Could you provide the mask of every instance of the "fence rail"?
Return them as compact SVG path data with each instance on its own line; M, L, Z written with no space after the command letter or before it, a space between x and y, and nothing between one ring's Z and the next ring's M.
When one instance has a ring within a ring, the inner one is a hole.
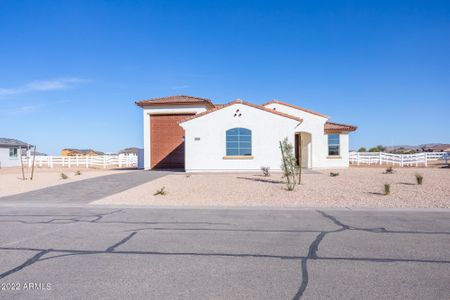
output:
M137 167L138 160L136 155L130 154L120 154L118 155L112 155L90 156L36 156L34 159L35 167L46 167L53 168L54 166L69 167L80 167L89 168L98 167L102 168L117 167L121 168L124 167ZM31 167L33 163L33 159L32 155L27 157L23 157L22 159L25 166Z
M366 164L371 165L380 164L378 165L386 164L402 166L421 166L419 165L428 166L428 161L444 160L445 158L446 162L449 158L449 152L427 152L412 154L396 154L381 152L350 152L349 157L350 164L357 164L355 165Z

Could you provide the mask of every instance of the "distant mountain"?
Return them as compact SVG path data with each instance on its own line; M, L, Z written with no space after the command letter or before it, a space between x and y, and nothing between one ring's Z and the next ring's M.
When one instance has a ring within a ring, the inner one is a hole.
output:
M450 144L443 144L435 143L433 144L426 144L420 145L421 149L425 149L422 151L429 152L437 152L450 151Z
M436 143L427 143L429 144L411 145L404 145L386 146L385 152L408 152L412 151L419 152L439 152L450 151L450 144Z
M386 146L386 151L390 151L399 149L412 150L418 150L422 149L420 145L412 146L414 145L395 145L393 146Z
M60 155L63 156L74 156L78 155L83 156L89 155L90 156L103 155L106 153L99 151L98 151L91 149L80 149L68 148L64 148L66 149L62 149Z

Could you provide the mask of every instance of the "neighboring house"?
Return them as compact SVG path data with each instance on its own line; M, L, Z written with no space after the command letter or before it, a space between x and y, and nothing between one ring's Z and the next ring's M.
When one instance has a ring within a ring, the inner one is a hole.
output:
M31 145L16 139L6 138L0 138L0 167L13 167L21 165L20 158L20 153L19 148L26 149L27 147L31 147Z
M234 101L224 105L214 105L209 99L186 96L171 96L135 102L143 108L144 120L144 145L145 169L172 168L183 168L188 172L227 171L252 171L259 170L261 166L267 166L274 170L280 170L281 156L278 142L287 137L294 147L297 159L301 159L303 168L344 168L349 166L349 132L357 130L355 126L330 122L328 116L293 105L275 100L262 105L257 105L240 100Z
M119 151L119 155L136 155L137 157L137 168L139 169L143 169L144 167L144 149L135 147L130 147Z
M104 155L104 153L99 151L97 151L90 149L74 149L69 148L61 150L60 155L63 156L91 156Z
M119 154L133 154L137 155L139 152L143 150L143 149L135 147L130 147L119 151Z

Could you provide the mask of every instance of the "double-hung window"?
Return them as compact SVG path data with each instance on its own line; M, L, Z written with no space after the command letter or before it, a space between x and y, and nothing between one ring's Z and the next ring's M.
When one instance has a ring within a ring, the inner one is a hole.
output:
M226 156L252 156L252 143L251 130L244 128L233 128L226 131Z
M339 156L340 154L340 135L338 134L329 134L328 137L328 155L331 156Z

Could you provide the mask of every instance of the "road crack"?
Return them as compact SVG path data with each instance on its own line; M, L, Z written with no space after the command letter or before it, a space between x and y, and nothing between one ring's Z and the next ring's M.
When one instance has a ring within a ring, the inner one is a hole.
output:
M37 262L41 257L50 252L50 249L46 249L48 250L43 250L39 252L27 260L22 264L12 269L1 274L0 275L0 279L2 279L25 268Z
M111 246L106 249L106 252L112 252L118 247L128 242L133 236L137 234L137 232L133 232L126 237L117 243Z

